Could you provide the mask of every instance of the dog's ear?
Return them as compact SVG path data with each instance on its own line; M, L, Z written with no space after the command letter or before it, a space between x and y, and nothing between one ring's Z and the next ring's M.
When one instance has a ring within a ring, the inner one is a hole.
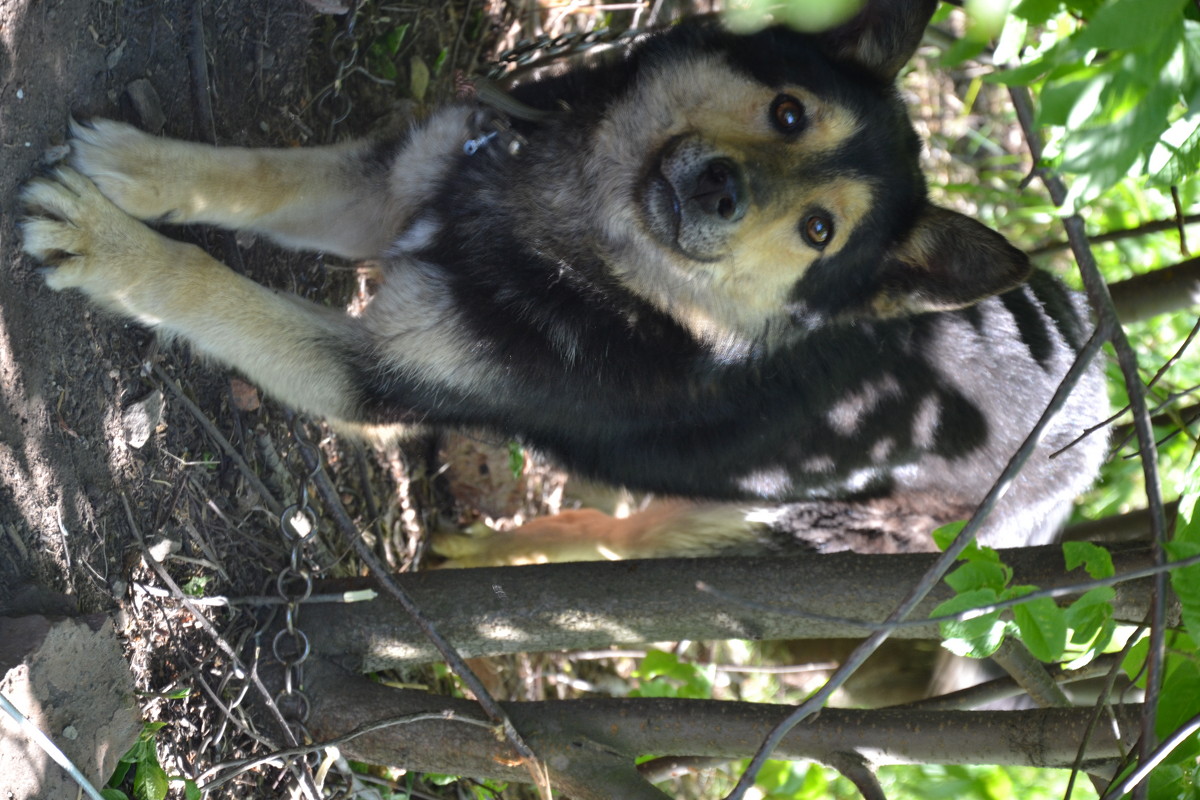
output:
M866 0L864 7L849 21L822 34L826 49L833 58L856 63L887 82L893 81L901 69L914 53L937 4L937 0Z
M867 310L872 316L887 317L966 307L980 300L1016 287L1028 277L1032 268L1027 256L1008 242L1003 236L975 220L953 211L929 204L921 213L908 236L886 255L876 276L875 288Z

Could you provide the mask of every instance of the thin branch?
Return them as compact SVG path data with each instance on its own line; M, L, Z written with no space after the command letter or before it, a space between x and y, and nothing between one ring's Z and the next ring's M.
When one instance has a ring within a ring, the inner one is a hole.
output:
M202 782L210 776L225 772L223 776L204 783L199 787L204 791L210 791L261 765L274 761L286 762L291 759L345 744L358 737L393 726L414 724L431 720L439 720L479 726L497 732L497 727L490 723L456 714L449 711L410 714L378 720L361 725L353 730L332 739L278 750L259 756L221 763L209 768L201 777Z
M1012 677L1039 707L1071 707L1072 703L1060 686L1052 678L1046 664L1036 659L1022 642L1008 637L997 651L992 655L992 659Z
M155 364L152 370L158 379L193 417L206 433L230 459L250 486L259 496L262 502L271 513L277 516L283 512L283 506L266 487L237 450L197 405L188 398L181 388L159 365Z
M821 759L824 764L834 769L854 784L862 796L863 800L887 800L882 787L864 757L855 752L838 752Z
M601 793L608 771L629 770L638 754L669 752L686 753L698 758L747 758L789 709L773 704L657 698L593 698L567 701L506 702L503 707L553 769L557 787L568 796L577 797L585 781L597 778L584 790L593 797ZM785 737L778 752L780 758L825 760L834 752L869 754L873 766L902 763L977 763L1068 767L1094 714L1090 708L1042 709L1008 712L982 711L869 710L829 708ZM346 756L369 763L390 763L416 771L448 772L500 780L529 780L511 746L484 729L430 720L402 729L390 728L357 738L342 748ZM465 700L388 687L342 669L322 658L309 673L314 701L310 730L318 739L332 738L375 718L442 711L482 718L478 705ZM1118 725L1100 727L1089 743L1086 768L1119 757L1131 747L1137 734L1138 706L1113 706Z
M1011 676L1005 676L959 690L921 700L888 707L934 710L950 710L974 708L1020 695L1025 692ZM1077 669L1065 670L1061 664L1047 665L1049 673L1054 681L1062 685L1088 680L1100 675L1113 675L1119 671L1123 653L1104 655ZM1110 692L1110 691L1101 693L1105 698Z
M1157 464L1157 454L1136 356L1119 323L1117 312L1090 248L1081 215L1074 213L1064 219L1064 225L1092 307L1099 318L1101 327L1108 329L1123 374L1139 440L1157 564L1165 564L1166 523ZM1161 686L1165 641L1166 576L1161 574L1156 578L1148 658L1149 667L1139 756L1144 763L1149 757L1155 745L1154 718ZM1042 162L1042 144L1034 123L1033 105L1026 87L1010 86L1010 95L1035 164ZM1061 208L1067 196L1066 186L1056 174L1044 169L1039 173L1054 203ZM1145 785L1138 787L1139 797L1144 797Z
M1190 719L1150 753L1140 759L1140 766L1119 783L1110 786L1100 800L1109 800L1120 797L1133 789L1145 786L1145 781L1153 770L1177 747L1200 728L1200 714Z
M1107 243L1162 232L1176 230L1182 234L1184 226L1200 223L1200 212L1167 219L1150 221L1128 228L1109 231L1089 237L1093 244ZM1041 245L1028 251L1031 258L1070 249L1069 241L1059 240Z

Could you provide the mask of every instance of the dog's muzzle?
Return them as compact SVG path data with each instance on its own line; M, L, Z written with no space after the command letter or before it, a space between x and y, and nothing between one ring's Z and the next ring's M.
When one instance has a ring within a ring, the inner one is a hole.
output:
M684 135L672 138L662 150L645 183L642 200L642 210L649 230L665 245L676 249L694 260L711 261L722 257L728 250L728 238L745 215L749 202L744 172L736 161L716 151L697 138Z

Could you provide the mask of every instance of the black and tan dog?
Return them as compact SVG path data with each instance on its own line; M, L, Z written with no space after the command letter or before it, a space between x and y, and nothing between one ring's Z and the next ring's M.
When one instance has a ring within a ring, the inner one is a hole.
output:
M925 547L928 527L969 514L1031 427L1087 334L1086 310L1060 284L1039 273L999 235L968 218L930 204L918 165L919 143L892 83L918 43L934 3L885 0L834 31L812 36L778 28L741 36L704 21L639 38L585 64L509 87L515 103L461 102L437 111L396 140L297 150L222 149L152 137L108 120L73 126L70 165L25 187L24 250L51 267L45 280L53 289L78 289L106 308L181 339L241 372L291 406L352 426L422 423L476 427L518 438L587 477L669 495L741 503L730 507L663 506L637 523L606 523L594 515L567 517L542 529L596 533L600 550L632 555L736 551L790 541L804 548L833 549L875 541L874 549ZM356 318L253 284L192 246L165 238L137 220L208 224L260 232L287 246L387 261L386 281L365 312ZM1087 441L1052 463L1047 457L1102 414L1103 388L1095 370L1074 394L984 537L999 545L1044 540L1097 468L1103 444Z

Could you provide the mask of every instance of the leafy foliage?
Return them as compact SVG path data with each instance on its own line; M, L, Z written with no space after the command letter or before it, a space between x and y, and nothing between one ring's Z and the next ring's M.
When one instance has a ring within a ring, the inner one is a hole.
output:
M940 623L944 646L959 656L981 658L992 655L1009 635L1020 638L1035 657L1047 662L1061 661L1072 644L1079 651L1073 663L1084 664L1109 645L1115 630L1112 613L1113 590L1109 587L1097 587L1088 591L1064 609L1047 596L1039 596L1014 606L1009 620L999 608L985 612L980 609L1035 593L1038 587L1012 584L1013 573L994 549L972 544L963 554L964 563L944 578L957 595L935 607L932 616L960 615L955 619ZM1093 579L1113 576L1112 556L1102 548L1088 543L1066 543L1063 552L1069 570L1084 565ZM944 549L963 526L956 523L934 532L935 541Z
M713 678L713 668L680 660L676 654L651 648L631 676L639 682L637 687L628 693L634 697L674 697L696 699L708 699L712 698Z
M1038 90L1038 125L1055 130L1049 157L1058 169L1073 177L1067 206L1075 209L1109 189L1130 172L1146 176L1152 185L1167 186L1193 174L1200 161L1200 120L1195 107L1200 94L1200 23L1190 17L1195 8L1185 0L1114 0L1108 3L1025 0L1014 9L1014 24L1029 32L1070 25L1055 13L1064 7L1082 22L1065 36L1040 38L1038 54L1016 67L994 73L990 79L1012 85L1034 85Z
M154 736L167 724L162 722L147 722L144 727L137 742L119 761L113 775L101 792L105 800L129 800L131 790L133 800L162 800L166 797L171 782L183 782L183 796L188 800L199 800L201 793L194 780L178 777L170 777L159 763Z

